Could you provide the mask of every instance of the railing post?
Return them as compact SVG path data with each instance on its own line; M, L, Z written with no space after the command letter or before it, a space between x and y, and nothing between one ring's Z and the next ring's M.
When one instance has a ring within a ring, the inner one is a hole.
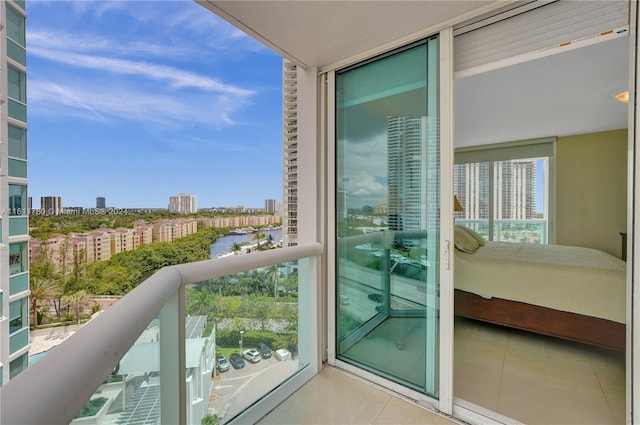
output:
M160 312L159 317L160 328L159 335L160 386L161 424L177 424L186 425L186 372L185 349L185 288L182 284L170 300Z

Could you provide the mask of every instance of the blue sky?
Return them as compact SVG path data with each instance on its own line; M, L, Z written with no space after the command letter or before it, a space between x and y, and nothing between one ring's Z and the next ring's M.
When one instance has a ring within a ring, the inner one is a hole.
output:
M167 207L169 196L184 192L197 195L198 207L233 206L263 207L265 198L282 198L281 85L282 58L190 0L172 1L27 1L27 59L29 196L33 196L33 208L39 207L40 196L62 196L63 206L95 207L95 197L104 196L111 207Z

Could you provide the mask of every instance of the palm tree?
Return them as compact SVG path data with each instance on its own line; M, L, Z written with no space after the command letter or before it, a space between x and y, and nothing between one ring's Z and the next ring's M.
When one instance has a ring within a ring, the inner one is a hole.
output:
M30 284L30 288L31 292L30 297L32 316L32 326L37 326L38 324L37 315L38 309L42 304L42 302L55 295L55 284L49 280L39 279L37 280L33 280Z
M258 231L254 236L254 239L257 240L257 250L261 250L261 247L260 242L265 236L265 234L261 232Z
M88 296L87 291L81 290L62 297L62 302L67 303L74 311L77 323L80 324L80 314L84 305L85 301L87 300Z
M231 251L236 255L238 255L238 251L239 253L242 249L242 246L236 242L234 242L231 247Z

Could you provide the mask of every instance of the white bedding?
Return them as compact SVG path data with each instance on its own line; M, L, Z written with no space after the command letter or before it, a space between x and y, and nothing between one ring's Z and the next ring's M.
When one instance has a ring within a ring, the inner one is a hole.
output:
M610 320L621 323L626 321L625 307L626 289L626 262L596 249L553 245L544 245L501 242L487 242L485 246L481 246L473 255L456 250L455 261L455 288L470 292L487 298L494 297L527 303Z

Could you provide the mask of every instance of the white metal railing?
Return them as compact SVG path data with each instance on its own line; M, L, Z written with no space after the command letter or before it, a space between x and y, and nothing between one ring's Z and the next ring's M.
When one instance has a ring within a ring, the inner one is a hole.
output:
M149 323L163 310L170 310L169 322L173 322L174 338L165 343L177 347L176 358L160 359L162 365L166 361L173 367L161 368L160 381L165 380L161 397L161 413L162 423L186 424L186 406L184 342L185 317L184 312L184 289L186 285L271 265L320 255L324 249L319 242L254 253L249 255L233 256L166 267L158 271L100 315L88 323L36 363L28 368L0 389L0 423L16 425L51 424L69 424L105 379L114 369L122 357L133 345Z

